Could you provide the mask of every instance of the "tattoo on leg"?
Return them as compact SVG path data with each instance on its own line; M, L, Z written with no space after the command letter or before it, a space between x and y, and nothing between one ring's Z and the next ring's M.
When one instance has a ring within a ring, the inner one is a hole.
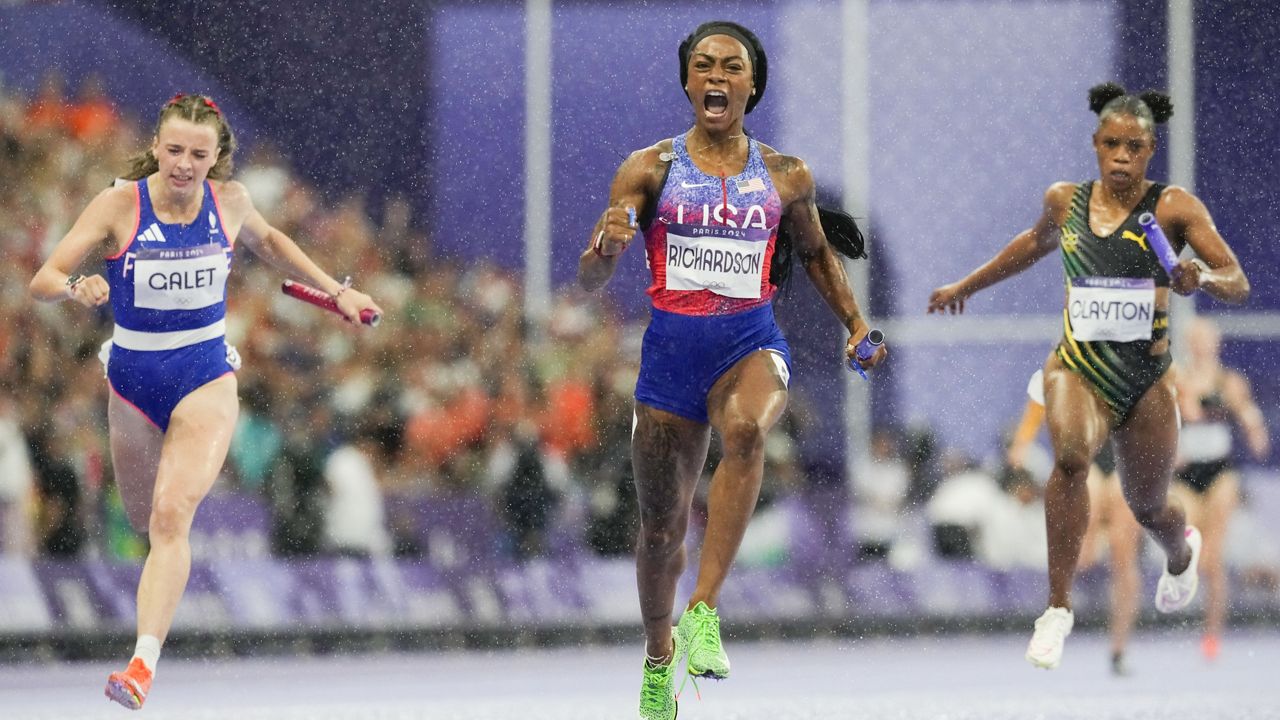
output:
M681 501L681 487L679 474L681 439L675 426L656 421L651 421L639 424L633 443L637 486L642 499L641 510L647 514L665 515L675 510Z

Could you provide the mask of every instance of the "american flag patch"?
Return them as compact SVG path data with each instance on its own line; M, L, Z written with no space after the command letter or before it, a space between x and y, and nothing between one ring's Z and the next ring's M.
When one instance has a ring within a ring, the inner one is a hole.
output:
M739 180L736 184L737 193L751 193L765 191L766 187L761 177L754 177L747 180Z

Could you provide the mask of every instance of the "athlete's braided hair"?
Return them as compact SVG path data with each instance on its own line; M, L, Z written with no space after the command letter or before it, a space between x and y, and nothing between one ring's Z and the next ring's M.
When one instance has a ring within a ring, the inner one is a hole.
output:
M237 144L233 131L216 103L208 96L196 94L177 94L161 108L155 127L154 136L158 135L163 124L170 118L181 118L197 124L213 124L218 139L219 153L218 159L208 173L209 178L215 180L225 180L231 177L233 166L233 157ZM129 169L122 177L127 180L135 181L146 177L158 171L159 167L158 161L149 148L136 154L129 159Z
M865 238L854 217L842 210L819 206L817 209L821 226L828 242L837 252L851 259L862 259L867 257ZM783 224L779 228L776 241L774 254L770 269L770 282L780 288L785 287L791 275L794 263L792 248L793 240L787 225Z

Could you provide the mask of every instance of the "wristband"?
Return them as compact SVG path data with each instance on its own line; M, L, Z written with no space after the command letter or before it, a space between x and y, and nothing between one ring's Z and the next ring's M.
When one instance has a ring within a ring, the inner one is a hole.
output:
M84 275L76 273L68 276L65 282L66 293L70 296L74 296L75 288L86 279Z

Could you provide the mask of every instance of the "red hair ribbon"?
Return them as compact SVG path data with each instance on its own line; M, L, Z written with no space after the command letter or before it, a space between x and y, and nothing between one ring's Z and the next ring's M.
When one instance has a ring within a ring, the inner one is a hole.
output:
M221 116L221 112L220 109L216 103L207 97L201 96L200 97L204 104L218 115ZM168 101L167 105L172 105L177 103L184 99L187 95L184 93L177 93Z

